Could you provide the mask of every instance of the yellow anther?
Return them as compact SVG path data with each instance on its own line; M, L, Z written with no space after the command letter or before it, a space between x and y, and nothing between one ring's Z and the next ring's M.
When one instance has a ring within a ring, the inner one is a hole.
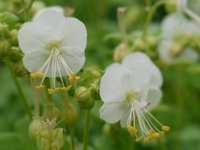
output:
M155 133L152 133L149 135L151 139L159 139L160 138L160 134L157 132L153 132Z
M48 93L50 94L54 94L56 90L51 88L52 89L48 89Z
M69 76L69 79L70 85L74 85L76 81L77 81L81 78L80 77L75 75L76 74L73 74Z
M129 128L127 128L129 133L131 137L137 137L138 130L134 127L130 126L127 127Z
M37 86L34 87L39 90L44 88L44 85L39 85Z
M42 78L44 75L42 72L34 72L36 73L31 73L31 78L34 79Z
M151 140L149 137L145 137L144 140L144 144L148 144Z
M170 131L170 127L168 126L163 125L161 128L163 130L161 131L168 132Z
M51 94L59 93L63 93L69 90L72 86L70 85L71 86L64 87L60 87L48 89L48 93Z

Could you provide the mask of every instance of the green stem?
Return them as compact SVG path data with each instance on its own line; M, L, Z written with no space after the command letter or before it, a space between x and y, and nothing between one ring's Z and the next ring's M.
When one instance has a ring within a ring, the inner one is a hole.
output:
M70 129L70 133L71 143L71 150L75 150L74 136L74 134L73 129Z
M6 65L7 65L10 71L11 75L16 87L20 97L21 97L21 100L24 107L24 109L31 120L32 117L32 114L30 110L30 107L29 107L27 98L26 98L21 86L13 70L12 65L10 62L6 61Z
M151 22L156 11L160 6L166 3L166 1L162 0L160 1L159 1L156 3L151 7L147 17L146 22L144 28L143 37L145 38L147 34L148 30L148 27Z
M89 129L90 115L90 110L88 109L87 108L86 113L85 120L86 118L85 123L85 125L83 129L83 150L87 150L88 146L88 133Z
M177 68L176 72L177 72L176 90L176 104L177 110L176 121L177 119L176 127L177 131L180 127L181 129L181 122L183 121L182 118L183 120L182 115L182 111L184 106L182 105L184 104L183 101L183 97L184 97L182 93L184 93L183 90L181 83L182 77L182 75L181 68ZM180 139L178 135L176 138L176 149L178 150L180 147Z

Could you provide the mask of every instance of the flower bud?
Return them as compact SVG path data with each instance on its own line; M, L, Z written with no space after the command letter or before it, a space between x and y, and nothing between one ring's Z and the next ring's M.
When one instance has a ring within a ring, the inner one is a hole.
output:
M171 55L172 57L176 57L177 56L181 53L183 48L182 47L180 44L176 43L175 42L172 46L171 50L170 48Z
M9 28L7 24L5 23L0 23L0 35L5 38L6 37L7 37L9 32Z
M67 17L69 17L73 15L75 11L75 8L68 6L67 5L64 9L64 15Z
M43 127L42 122L43 121L39 118L35 118L37 119L34 119L31 123L29 127L29 132L30 136L35 138L36 137L39 135Z
M59 150L63 147L64 143L64 138L63 129L61 128L57 128L52 131L52 136L53 142L51 144L51 149L54 150Z
M15 15L9 12L3 12L5 13L1 13L0 16L0 22L3 22L11 26L15 25L19 20L19 18Z
M11 48L8 52L8 57L9 57L11 61L16 62L17 62L21 61L22 57L22 54L19 48L17 47L11 47Z
M146 45L146 44L143 40L139 38L138 40L137 38L134 42L134 46L136 49L140 49L141 50L145 49Z
M128 54L129 50L127 43L122 43L118 45L114 51L113 58L114 61L119 62Z
M76 91L76 97L79 103L82 108L87 109L92 107L94 103L94 100L92 100L91 95L91 89L85 88L87 87L81 86L83 87L79 87Z
M35 1L32 6L31 10L34 15L39 11L45 8L45 3L41 1Z
M146 40L148 45L151 47L151 46L155 46L157 42L157 38L154 36L147 36Z
M9 32L10 36L10 40L12 44L13 45L17 45L18 41L17 37L18 39L18 31L14 29L15 30L11 30L10 34Z
M0 57L2 57L2 58L8 55L9 54L7 54L10 47L10 43L6 40L2 40L1 42L0 40Z
M55 150L59 150L63 147L64 143L64 136L63 129L61 128L45 128L40 132L40 136L38 138L37 143L38 147L42 150L48 150L50 149Z

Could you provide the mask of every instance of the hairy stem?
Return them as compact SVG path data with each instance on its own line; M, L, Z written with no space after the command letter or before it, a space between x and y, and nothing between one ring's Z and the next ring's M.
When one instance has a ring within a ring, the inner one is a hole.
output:
M22 103L24 107L24 109L31 120L32 117L32 114L30 108L28 104L28 102L27 98L26 98L21 86L13 70L12 65L10 62L6 61L6 65L7 65L9 69L13 80L18 92Z
M83 129L83 150L87 150L88 146L88 133L89 129L90 115L90 111L88 108L85 113L85 125Z
M71 127L70 131L71 145L71 150L75 150L74 136L74 133L72 128Z

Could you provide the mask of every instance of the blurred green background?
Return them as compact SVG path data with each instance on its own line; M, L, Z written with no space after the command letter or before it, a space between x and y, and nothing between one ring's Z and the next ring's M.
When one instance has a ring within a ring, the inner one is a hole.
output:
M168 67L164 67L158 63L164 77L163 94L163 98L160 106L153 112L160 121L170 126L171 128L171 132L159 141L148 144L137 143L132 139L130 137L125 129L120 129L119 125L108 125L98 118L98 110L100 104L96 103L95 108L93 108L93 117L91 123L89 138L90 149L93 150L200 150L200 71L190 71L193 66L196 68L200 67L198 63L187 66L181 65ZM87 60L86 64L96 64L102 69L112 63L112 54L115 48L120 43L120 36L118 39L118 29L116 13L118 7L124 6L128 8L129 13L128 32L131 33L137 30L142 30L143 28L146 16L145 5L148 0L75 0L43 0L44 4L47 6L52 6L59 5L63 7L71 7L75 9L75 16L81 20L86 24L88 32L88 47L86 51ZM0 150L36 150L35 143L28 135L28 127L30 123L26 117L15 86L11 78L11 75L7 67L6 68L1 61L0 68ZM28 80L20 79L20 82L23 86L26 95L29 99L29 103L33 105L32 93L29 85L28 84ZM159 23L168 13L163 5L157 11L153 19L154 22ZM1 12L7 11L8 7L12 7L13 3L21 0L0 0L0 8ZM80 124L77 124L75 134L77 138L75 139L76 145L80 145L82 137L81 133L82 129L81 124L82 120L80 116ZM199 0L194 1L189 3L197 14L200 8ZM116 36L116 38L110 40L108 36ZM150 0L151 5L156 2L156 0ZM63 149L68 149L67 143ZM157 55L153 59L157 60Z

